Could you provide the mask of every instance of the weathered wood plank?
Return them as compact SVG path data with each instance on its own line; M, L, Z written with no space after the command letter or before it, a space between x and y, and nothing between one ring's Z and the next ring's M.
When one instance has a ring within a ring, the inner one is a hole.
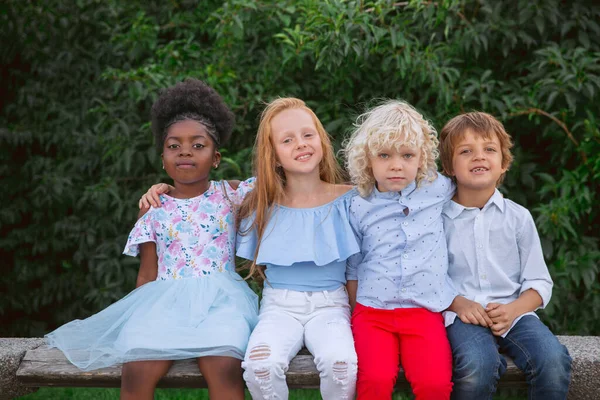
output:
M121 366L119 365L87 372L80 370L69 362L58 349L42 346L26 353L17 372L17 377L24 385L31 386L94 387L120 387ZM206 388L206 382L200 373L195 360L182 360L175 362L165 377L160 381L158 386L164 388ZM288 385L292 388L319 388L319 377L312 356L304 350L292 360L287 376ZM518 370L512 361L508 359L508 369L500 384L504 387L526 387L523 373ZM401 369L396 387L405 389L409 387L406 381L403 371Z

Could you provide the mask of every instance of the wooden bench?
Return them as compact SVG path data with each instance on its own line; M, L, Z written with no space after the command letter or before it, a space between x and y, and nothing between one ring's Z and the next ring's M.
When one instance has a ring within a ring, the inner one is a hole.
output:
M16 374L18 379L27 386L40 387L46 386L67 387L120 387L121 375L121 365L109 367L87 372L82 371L70 363L58 349L48 347L44 345L36 349L27 351ZM191 359L175 362L165 377L157 385L162 388L206 388L206 382L199 371L195 360ZM304 348L292 361L286 375L288 384L292 388L319 388L319 376L313 360L313 356ZM501 381L502 387L526 387L524 375L514 364L512 360L508 359L508 369ZM409 386L401 369L396 386L400 389L409 389Z
M86 372L81 371L70 363L59 350L44 346L41 339L0 339L0 373L3 367L14 365L12 375L14 382L7 384L8 380L4 377L0 377L0 395L4 391L10 395L5 398L15 397L39 387L120 387L121 365ZM559 340L566 345L573 359L573 368L569 399L585 400L600 399L600 336L559 336ZM168 373L160 382L158 386L164 388L206 388L206 383L199 371L195 360L176 361ZM292 360L287 376L288 385L292 388L319 388L319 377L312 357L305 349ZM526 388L525 375L507 358L508 368L499 385L506 388ZM397 389L409 390L409 386L401 369L397 383ZM14 351L5 350L13 345ZM2 355L3 347L6 354Z

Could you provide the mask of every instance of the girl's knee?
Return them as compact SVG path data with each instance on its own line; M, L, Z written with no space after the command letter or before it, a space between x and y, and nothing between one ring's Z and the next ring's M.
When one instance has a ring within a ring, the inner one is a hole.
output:
M245 358L245 363L251 363L256 361L260 361L267 360L271 358L272 350L271 346L265 343L255 345L247 351Z
M207 382L210 378L210 383L215 383L220 385L224 385L228 387L233 387L243 385L241 360L231 357L222 357L214 358L210 357L210 360L199 359L199 364L200 370L207 380Z
M255 381L262 385L272 381L272 379L282 378L285 379L285 369L287 369L287 363L285 360L279 359L273 354L272 349L268 344L258 344L249 349L242 365L244 372L244 378L246 382Z
M352 382L356 382L357 366L357 357L354 351L345 352L337 354L333 352L327 354L321 355L320 354L315 356L315 363L317 368L322 376L331 376L333 380L339 383Z
M317 365L320 375L322 379L329 377L336 383L339 385L355 384L357 377L357 363L356 358L348 357L331 357L320 361Z
M331 363L331 375L334 381L340 384L347 384L348 382L352 383L356 381L357 369L357 362L350 360L339 360Z
M146 368L140 366L135 363L125 363L122 368L121 381L121 390L130 393L134 393L151 389L153 389L160 378L160 376L154 379L151 375L149 378L145 372Z

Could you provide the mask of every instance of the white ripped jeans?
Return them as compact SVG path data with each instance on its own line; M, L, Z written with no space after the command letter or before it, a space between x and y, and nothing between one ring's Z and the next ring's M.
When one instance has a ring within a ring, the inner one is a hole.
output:
M253 399L288 399L289 393L285 375L291 360L304 345L313 354L315 363L320 375L320 389L323 400L353 399L356 387L357 359L350 323L350 309L345 286L332 291L304 292L282 289L264 288L258 323L251 335L243 364L245 381Z

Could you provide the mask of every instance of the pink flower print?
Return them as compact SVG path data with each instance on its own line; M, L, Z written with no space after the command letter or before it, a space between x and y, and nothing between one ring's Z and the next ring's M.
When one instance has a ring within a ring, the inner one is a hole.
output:
M200 246L196 247L193 253L195 257L199 257L203 254L204 250L204 246Z
M221 198L221 193L219 192L215 192L209 196L208 199L210 201L216 203L218 203L223 200Z
M227 265L229 262L230 257L228 252L224 252L221 258L221 261L223 265Z
M169 247L168 250L169 253L175 256L177 256L182 252L182 248L181 244L179 240L176 240L172 242Z
M211 265L211 261L209 258L201 257L200 257L198 262L199 266L204 267L209 266ZM205 268L200 268L203 269L207 269Z
M181 221L182 221L182 219L181 215L177 215L173 217L171 221L172 224L175 224Z
M159 275L166 273L166 267L164 261L164 254L161 254L158 259L158 267Z
M204 221L208 219L208 215L205 213L200 213L199 215L199 219L200 221Z
M169 199L163 203L163 207L165 211L169 212L174 210L177 208L177 204L173 200Z
M231 213L231 207L227 204L221 208L221 209L218 215L222 217L226 216Z
M224 248L227 244L228 235L225 233L223 233L214 240L214 244L217 246L221 248Z
M182 258L178 260L175 267L177 270L181 270L186 264L186 262L185 258Z

